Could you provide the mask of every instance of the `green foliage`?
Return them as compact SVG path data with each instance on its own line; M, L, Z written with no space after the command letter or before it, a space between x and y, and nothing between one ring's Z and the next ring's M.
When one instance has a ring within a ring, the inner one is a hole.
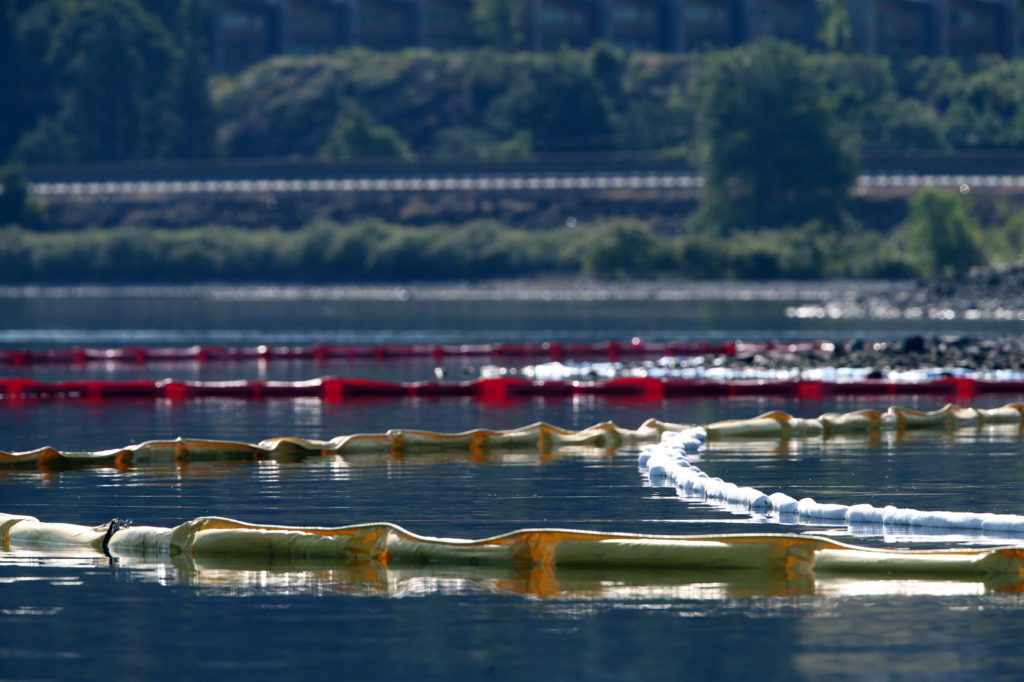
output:
M621 280L650 277L664 268L665 259L661 257L661 245L648 226L634 223L615 223L596 230L595 234L589 235L583 250L581 268L582 274L589 277Z
M590 47L585 54L585 58L588 62L588 71L599 82L606 93L611 96L616 97L620 95L624 73L627 66L628 60L625 52L617 47L601 39Z
M604 80L615 81L617 56L612 52L540 54L509 53L489 49L465 53L441 53L414 49L395 53L370 53L364 50L345 50L328 57L274 59L231 79L225 79L215 95L221 123L219 134L229 155L251 156L314 155L325 140L347 100L366 111L375 124L393 128L417 157L452 156L487 158L518 158L536 153L610 149L616 144L617 106L628 107L629 97L613 101ZM669 123L663 115L657 123Z
M338 160L345 159L372 158L412 158L409 146L392 128L374 123L367 112L353 103L348 103L338 117L327 138L318 150L318 155L325 158Z
M580 273L579 240L566 229L545 232L532 232L479 221L455 227L447 226L411 228L369 220L345 225L321 220L294 231L214 226L177 230L126 226L65 232L35 232L15 226L0 227L0 282L107 282L111 283L144 282L266 281L325 282L410 281L495 278L543 274L557 276Z
M147 11L135 0L42 0L6 13L13 21L14 68L11 87L17 94L12 111L3 117L11 129L0 131L0 153L26 162L93 161L201 156L211 153L214 125L206 80L208 72L206 34L208 22L205 0L148 1L146 5L160 12L158 16Z
M19 2L15 1L7 7L8 17L14 23L9 28L13 36L13 42L5 46L5 70L7 77L1 79L11 96L10 100L0 96L0 127L5 133L0 145L0 159L10 159L14 154L20 138L54 107L57 96L52 69L46 59L55 25L61 21L61 3L55 0L34 2L19 10Z
M520 3L516 0L473 0L472 16L475 34L482 44L499 50L512 51L523 47L522 19Z
M19 125L16 115L16 102L22 97L25 80L20 73L21 66L16 38L15 23L14 0L0 0L0 71L6 75L0 79L0 160L5 159L19 134Z
M37 203L29 196L28 184L21 169L14 165L0 169L0 225L9 224L17 224L32 228L37 227L40 221L41 210Z
M994 265L999 265L1024 261L1024 211L1018 211L1006 205L1002 205L997 208L997 218L1001 223L987 227L984 231L983 242L988 262Z
M212 20L207 0L176 0L170 4L177 5L177 11L175 16L177 41L180 48L180 57L177 64L174 93L176 115L181 125L178 143L173 155L182 158L201 158L211 156L216 125L208 82L210 69L207 30Z
M524 230L482 220L455 226L408 227L371 220L343 224L322 220L293 231L216 226L181 229L159 229L129 226L66 232L36 232L14 226L0 227L0 283L175 283L212 281L371 282L470 280L535 276L576 276L601 279L750 279L844 277L907 277L918 273L891 244L889 234L851 229L840 232L812 222L802 226L748 231L742 239L724 240L706 232L679 236L658 235L648 224L632 221L576 225L550 230Z
M1017 148L1024 145L1024 62L1003 62L967 78L960 95L951 101L945 114L947 134L952 144L959 148Z
M901 227L899 236L903 239L907 262L923 277L938 277L949 279L960 277L970 268L985 263L979 225L970 213L968 200L956 193L934 189L920 190L912 199L909 217Z
M526 53L488 49L454 52L417 50L383 53L354 48L306 58L283 57L270 60L234 77L220 79L215 95L219 137L228 156L313 156L326 139L346 101L354 101L378 124L394 129L418 159L439 156L514 158L550 152L611 151L681 154L694 158L701 87L694 87L694 74L706 72L721 60L748 53L763 61L764 49L751 46L736 52L693 55L624 52L601 42L585 51ZM1010 62L988 62L969 69L954 60L929 58L897 60L836 52L804 54L790 47L797 70L787 75L791 85L808 77L817 84L779 101L791 110L802 106L823 107L831 121L822 149L832 149L838 140L844 157L853 149L944 149L967 146L1012 147L1019 136L1015 102L1024 100L1016 85L1018 67ZM758 127L785 116L768 99L749 116ZM772 68L769 62L752 65L753 72L767 74ZM776 82L782 82L786 63L778 63ZM799 222L814 212L782 221Z
M926 105L932 107L937 111L945 111L951 103L962 96L964 83L966 76L960 62L947 58L918 57L907 62L899 62L892 65L892 70L897 83L897 89L902 96L919 99Z
M817 66L823 77L826 90L835 110L840 113L839 123L847 140L856 140L858 145L874 148L901 149L933 149L945 146L942 122L935 109L916 96L904 96L897 88L897 76L889 59L852 55L833 55L817 57Z
M438 131L435 141L436 154L443 157L461 157L485 160L498 160L529 159L533 153L532 135L527 131L518 131L509 138L504 140L496 138L494 134L484 129L467 127L450 127Z
M699 105L699 140L706 181L704 210L708 221L726 228L800 224L816 218L836 225L855 175L854 154L840 136L835 115L826 98L825 91L807 55L794 46L769 39L747 47L710 56L694 86Z
M528 114L548 87L563 87L564 79L549 77L559 69L572 72L583 93L597 93L606 104L588 108L599 113L579 120L603 120L605 107L610 136L599 128L585 149L662 151L684 147L693 136L695 103L687 94L690 75L708 56L633 53L625 54L603 43L587 51L540 54L507 53L491 50L445 53L415 50L392 53L344 50L329 56L274 59L232 79L224 79L217 96L221 135L229 155L313 155L327 135L345 98L354 100L378 123L395 129L419 157L450 153L473 156L489 156L474 151L474 139L485 151L523 131L531 133L536 151L579 147L565 138L551 147ZM933 148L983 144L1003 146L1013 143L1013 116L993 119L979 103L970 104L987 80L1010 79L1002 97L1014 102L1013 68L995 61L971 74L955 61L925 58L893 62L883 58L833 53L806 55L813 72L822 80L846 143L873 149ZM1003 121L1000 136L994 135L990 120ZM981 99L995 100L991 92Z
M778 141L759 156L763 166L786 155L771 202L752 225L798 223L815 216L841 213L843 171L820 181L824 194L794 190L804 179L788 177L799 160L818 161L840 142L842 158L849 149L1020 148L1024 143L1024 62L984 59L969 62L925 57L895 60L849 54L849 21L844 0L820 0L822 53L804 55L791 46L749 46L733 52L681 54L626 52L603 41L582 52L524 53L519 3L512 0L474 0L474 17L485 49L444 52L425 50L377 52L356 48L307 57L277 57L236 76L209 80L209 0L0 0L0 161L44 162L192 157L221 153L227 156L315 156L334 129L347 102L355 102L368 118L366 134L379 125L393 131L417 158L449 155L483 158L516 158L552 152L601 151L648 152L692 157L698 142L707 153L708 122L728 106L749 104L746 120L762 132L750 142ZM783 135L793 127L781 122L797 114L832 120L830 125L812 125L802 147L822 149L815 157L802 157ZM758 88L735 88L723 97L702 97L715 77L732 67L738 79L745 59L750 80L764 77ZM727 177L741 196L756 189L749 176ZM804 209L787 208L785 184L799 194ZM791 96L772 99L767 92L792 86ZM695 134L699 108L719 106L702 114L700 135ZM691 73L705 73L695 88Z
M530 68L519 73L503 93L490 101L483 117L502 139L508 139L523 131L530 133L534 151L542 152L588 151L608 148L612 137L610 104L598 80L577 62L567 59L539 59L527 64Z
M845 0L824 0L818 3L822 14L819 26L818 39L820 44L826 51L835 52L850 52L853 42L853 32Z
M942 122L937 114L918 100L908 99L893 100L886 97L887 113L876 139L876 145L881 148L894 149L942 149L948 147L945 131Z
M170 114L172 104L170 91L152 85L172 81L175 60L174 47L167 30L131 0L84 0L68 9L56 29L48 57L57 74L57 86L62 92L56 122L67 134L71 145L64 151L63 160L109 160L168 156L174 134L167 135L174 122Z

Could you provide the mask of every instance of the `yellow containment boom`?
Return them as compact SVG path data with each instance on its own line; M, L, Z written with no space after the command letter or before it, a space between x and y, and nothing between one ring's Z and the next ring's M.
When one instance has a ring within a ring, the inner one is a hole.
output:
M800 419L780 411L772 411L750 419L727 420L704 426L710 440L737 440L775 438L793 438L815 436L828 437L839 434L920 429L953 429L965 427L980 427L990 424L1024 424L1024 403L1010 403L996 408L964 408L950 403L940 409L927 412L896 406L883 411L867 409L842 414L826 413L816 418Z
M120 558L188 556L197 559L228 557L243 561L247 558L257 565L268 560L328 560L342 563L372 560L384 565L436 563L473 566L480 565L544 567L616 567L703 570L759 570L794 578L816 573L840 573L848 575L939 576L951 579L999 576L1012 581L1024 581L1024 546L943 550L892 550L853 546L813 535L759 534L683 536L596 532L566 529L526 529L477 540L421 536L389 523L371 523L328 528L252 524L221 517L200 517L171 528L145 526L118 528L116 522L92 527L40 521L32 517L0 514L0 544L5 549L40 549L77 548Z
M343 435L327 440L286 437L268 439L258 443L195 439L154 440L107 450L80 452L61 451L48 446L25 452L0 452L0 469L38 468L45 471L97 466L124 468L129 466L171 462L181 464L196 461L293 461L320 455L410 455L441 452L466 452L481 458L488 452L529 449L545 455L565 446L584 446L609 449L658 442L665 433L688 431L694 426L648 419L637 429L626 429L608 421L579 430L566 429L541 422L510 430L477 429L455 433L441 433L423 430L391 429L384 433ZM868 433L885 430L980 428L990 424L1024 424L1024 404L1014 403L991 409L963 408L952 404L928 413L895 406L883 411L863 410L842 414L827 413L815 418L797 418L778 410L754 418L722 421L703 426L709 441L788 438L827 437L840 434Z

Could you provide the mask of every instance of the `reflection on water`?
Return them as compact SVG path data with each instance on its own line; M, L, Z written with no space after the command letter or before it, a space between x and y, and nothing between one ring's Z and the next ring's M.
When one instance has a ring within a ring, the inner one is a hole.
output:
M68 400L38 401L0 401L0 451L24 451L47 445L66 451L101 450L146 441L181 437L257 442L264 439L287 436L326 440L342 434L381 432L394 428L455 432L481 428L500 430L517 428L540 421L576 431L608 420L627 428L635 428L651 417L674 423L705 424L724 419L752 417L771 410L781 410L798 417L816 417L825 412L846 412L868 408L885 410L893 401L889 398L840 397L815 402L775 397L649 400L611 398L589 395L569 397L521 399L492 403L466 398L365 399L342 403L327 403L315 398L253 401L227 398L206 398L184 401L156 399L104 401ZM898 405L924 411L939 409L947 402L943 396L901 396ZM1007 395L980 396L971 403L974 407L996 407L1007 403ZM767 444L783 457L787 452L799 454L800 441Z
M787 317L787 309L809 300L842 296L848 284L831 285L714 283L590 286L572 282L540 285L519 282L506 285L470 287L147 287L0 288L0 301L5 313L5 327L0 332L0 346L186 346L197 344L236 346L372 343L449 343L625 340L637 336L646 340L753 340L863 336L896 337L919 333L955 333L981 335L1016 333L1020 324L1011 321L925 320L808 319Z
M665 339L686 331L689 337L733 336L738 331L785 326L785 301L734 300L726 307L711 301L693 300L682 304L659 300L655 294L664 287L644 288L620 298L609 290L577 288L590 296L566 296L574 287L552 286L542 295L523 300L511 300L507 292L525 290L519 286L493 291L506 294L501 301L471 295L435 296L429 286L393 297L389 288L353 290L351 295L330 296L315 288L295 288L293 296L252 296L256 288L79 289L3 290L0 295L9 322L0 336L0 343L6 346L129 345L182 345L203 344L237 346L324 343L470 343L494 341L607 340L611 337ZM343 295L350 290L338 288L333 291Z
M836 679L871 663L872 670L933 671L929 652L937 641L945 648L942 663L951 671L1010 678L1024 661L1019 648L1021 599L1012 586L997 581L861 580L820 575L812 584L758 573L594 570L517 570L512 568L396 565L247 564L148 559L115 563L96 555L0 552L0 658L5 678L51 678L210 679L242 674L260 677L376 676L389 679L526 678L537 675L537 652L547 652L543 666L547 679L678 679L681 675L746 679ZM333 457L299 464L217 464L38 474L24 471L0 479L5 511L23 511L44 518L90 523L127 515L140 523L171 524L203 513L226 513L246 520L321 525L372 519L392 519L421 532L467 537L538 525L677 532L685 518L687 533L744 529L714 523L723 513L692 507L669 491L643 488L633 455L573 454L544 464L521 455L484 462L378 458L337 463ZM920 454L883 449L874 457L857 456L855 449L800 449L800 464L826 459L849 467L845 475L818 483L836 496L865 473L860 463L933 455L944 442L939 434L912 442ZM742 454L711 451L701 467L735 466ZM769 448L751 456L750 471L762 472L761 459L777 457ZM970 458L974 442L967 438L956 458ZM1004 458L994 446L977 464ZM958 639L955 632L985 633Z
M864 580L820 576L811 584L742 573L552 571L424 566L199 565L161 560L116 563L95 555L0 551L0 679L339 679L777 679L1017 679L1024 662L1020 595L1000 581ZM542 462L524 452L477 462L446 458L326 458L295 463L234 463L0 475L0 511L91 525L116 517L167 526L205 514L287 525L333 525L387 519L424 534L477 537L536 526L662 533L803 531L680 499L674 490L644 487L633 454L576 453ZM629 300L414 300L411 296L359 301L312 290L293 297L185 290L165 292L0 292L5 323L0 346L376 343L566 341L804 338L901 335L912 330L1004 334L1005 330L953 322L785 320L785 301L660 301L655 292ZM0 449L21 451L49 444L63 450L92 450L175 436L251 441L280 436L319 438L397 428L457 431L478 427L508 429L540 420L576 430L608 419L632 428L650 416L672 422L705 423L781 409L801 417L889 405L888 398L793 401L775 399L622 401L590 397L568 400L528 400L493 406L471 401L390 400L329 405L316 401L68 402L0 404ZM712 447L700 464L710 474L750 485L833 501L1023 513L1024 461L1019 435L986 430L858 440L763 442L740 448ZM89 365L79 368L30 368L37 378L144 378L301 379L328 373L405 381L432 377L433 362L402 363L242 363L149 367ZM925 411L943 406L941 397L906 397L900 404ZM865 543L906 546L908 538L872 535ZM976 406L1002 405L1006 397L985 397Z
M44 582L50 585L74 585L82 581L70 575L32 575L40 569L105 569L120 582L151 582L167 587L183 585L226 596L283 595L352 596L398 598L446 595L495 594L556 601L604 602L605 609L628 603L669 600L723 600L758 597L768 597L949 596L1024 592L1022 579L1005 576L961 580L875 576L855 578L827 575L787 576L781 571L750 570L644 569L621 567L571 567L421 564L345 561L320 559L229 556L196 558L183 555L109 558L96 551L42 551L9 548L0 550L0 567L20 567L27 574L0 580L0 584Z

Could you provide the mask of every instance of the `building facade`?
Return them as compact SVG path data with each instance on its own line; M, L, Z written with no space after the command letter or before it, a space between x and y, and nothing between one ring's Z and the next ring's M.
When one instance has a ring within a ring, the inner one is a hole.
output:
M828 0L518 0L525 49L540 51L566 47L583 48L601 39L626 49L675 52L728 48L770 35L815 49ZM387 50L421 46L445 49L478 47L473 28L473 0L211 0L214 69L231 72L275 54L313 54L351 45ZM1024 55L1024 0L842 0L849 19L854 51L898 57L918 55L968 57L994 53L1009 58Z

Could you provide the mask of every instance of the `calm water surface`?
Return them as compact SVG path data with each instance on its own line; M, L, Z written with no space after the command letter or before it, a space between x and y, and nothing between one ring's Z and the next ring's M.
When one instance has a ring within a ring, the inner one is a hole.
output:
M829 581L783 584L762 575L606 570L542 572L492 568L347 566L269 563L264 565L151 560L114 563L96 555L0 551L0 679L212 679L216 678L539 679L645 680L650 679L1018 679L1023 665L1024 599L1000 581ZM115 517L168 526L202 515L219 514L254 522L331 525L387 520L422 534L473 538L536 526L665 533L778 531L835 533L850 541L846 529L783 526L680 498L672 488L651 487L637 471L635 453L583 449L541 458L534 452L508 452L478 462L459 456L324 458L297 463L221 464L0 474L0 511L93 525ZM349 342L583 340L734 337L739 330L759 330L761 337L804 336L769 306L699 306L666 314L663 304L592 303L587 314L560 303L534 315L526 308L495 312L495 304L395 305L314 300L224 303L211 299L28 299L7 299L3 345L257 344L273 333L285 343ZM470 400L391 400L331 405L315 400L250 402L233 400L0 403L0 449L19 450L50 444L63 449L99 449L155 438L202 437L254 441L283 434L321 438L400 427L453 431L476 427L510 428L541 420L576 429L609 419L632 428L648 417L698 424L780 408L801 416L889 404L857 400L806 402L761 399L645 402L582 398L574 400L528 400L495 407ZM920 508L1024 513L1024 439L1015 428L878 438L717 445L702 456L701 468L727 480L827 502L893 504ZM323 373L412 380L433 370L431 362L327 368L272 362L210 366L26 368L61 379L81 370L117 379L149 371L182 378L305 378ZM886 537L878 529L855 539L866 544L896 546L977 543L973 538ZM932 410L943 401L907 398L902 404ZM863 322L858 335L886 333ZM975 404L996 405L1010 399L999 396Z

